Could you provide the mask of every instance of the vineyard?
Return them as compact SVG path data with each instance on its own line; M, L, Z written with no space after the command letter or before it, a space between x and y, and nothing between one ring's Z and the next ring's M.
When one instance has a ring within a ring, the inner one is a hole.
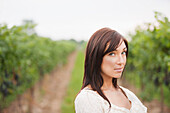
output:
M150 101L155 98L160 100L161 102L161 113L163 113L163 107L165 102L168 106L170 106L170 102L169 104L170 98L169 96L170 92L170 22L167 17L163 16L160 12L155 12L155 16L156 22L154 23L146 23L144 27L143 28L139 26L136 29L134 34L130 34L131 40L129 44L129 56L127 66L126 78L130 81L136 86L141 89L141 92L140 97L142 97L142 99L146 101Z
M43 79L43 75L52 71L57 65L61 65L67 63L66 59L69 54L73 51L74 51L76 47L76 43L73 41L54 41L46 37L42 37L37 35L34 29L36 25L33 21L24 21L22 25L18 26L14 26L10 28L9 29L7 25L0 25L0 111L4 108L10 105L10 103L16 99L18 95L22 94L27 89L32 87L36 82L40 81L40 86L41 84L41 80Z
M40 113L50 112L51 107L55 108L53 112L60 106L62 113L74 113L74 100L76 95L79 91L82 84L83 72L84 52L87 43L81 42L79 47L78 44L75 40L62 40L54 41L47 37L40 36L36 33L35 29L36 25L33 21L25 20L22 25L9 27L5 24L0 24L0 112L9 107L11 103L18 99L25 93L29 90L32 99L33 98L35 87L38 83L38 89L36 86L36 90L40 94L36 97L34 97L38 100L40 98L44 101L45 105L36 104L34 103L36 110L42 108ZM162 113L167 113L170 107L170 61L170 22L167 17L162 14L158 12L155 12L155 23L146 23L142 26L137 26L134 33L129 33L129 37L131 38L129 42L129 51L126 69L122 78L128 83L127 87L131 85L136 88L140 90L140 94L136 95L144 102L150 102L155 99L159 101L160 111ZM69 61L69 65L54 74L50 74L57 66L61 68L64 64L68 64L67 59L71 53L74 53ZM49 102L54 102L56 101L63 101L61 107L59 104L57 107ZM79 50L77 57L74 52L76 49ZM32 113L30 105L28 113ZM59 91L64 88L63 92L62 92L58 92L57 87ZM46 90L42 90L41 87L46 87ZM163 109L166 106L168 106L168 110ZM73 64L75 63L75 66L72 72ZM65 84L60 88L61 83ZM68 78L72 73L71 79ZM65 95L65 99L61 96ZM150 112L153 110L148 108ZM65 80L65 83L61 80ZM66 89L68 83L68 89ZM48 109L44 109L47 107L49 107ZM75 61L74 63L74 59L77 58ZM36 101L37 103L41 101ZM22 108L24 105L23 106L18 108ZM48 76L44 75L48 74Z

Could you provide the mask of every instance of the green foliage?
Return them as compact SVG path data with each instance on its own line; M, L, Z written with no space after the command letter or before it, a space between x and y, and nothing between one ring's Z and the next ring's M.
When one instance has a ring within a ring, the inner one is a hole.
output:
M70 52L71 52L76 48L76 44L75 42L67 41L53 41L50 39L45 37L41 37L37 35L34 29L36 25L31 21L24 21L23 25L18 26L14 26L10 28L9 29L7 25L0 25L0 105L0 109L9 105L11 101L15 99L17 95L22 94L26 89L31 87L37 81L42 78L45 73L48 73L53 70L53 68L60 64L66 63L66 58Z
M142 97L146 100L151 100L154 95L154 93L158 93L158 91L161 85L166 88L165 89L170 89L170 28L170 23L167 17L164 17L161 13L155 12L155 16L156 22L154 23L149 23L145 24L144 29L139 26L135 29L135 34L130 34L130 35L132 39L130 43L129 44L129 56L127 68L128 68L129 73L133 73L132 72L136 74L136 76L139 76L140 85L142 89ZM164 97L170 101L170 97ZM170 93L170 90L168 91L166 90L166 93Z

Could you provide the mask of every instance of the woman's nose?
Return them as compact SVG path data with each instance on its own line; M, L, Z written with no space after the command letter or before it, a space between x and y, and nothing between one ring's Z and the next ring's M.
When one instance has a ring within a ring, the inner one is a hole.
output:
M119 55L117 59L117 63L120 64L124 63L124 59L122 55Z

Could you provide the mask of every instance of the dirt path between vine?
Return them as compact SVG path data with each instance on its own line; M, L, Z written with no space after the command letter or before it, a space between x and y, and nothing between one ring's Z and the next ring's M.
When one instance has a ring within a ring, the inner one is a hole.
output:
M34 91L33 97L31 97L31 92L29 89L26 93L19 97L19 99L18 99L11 104L11 106L6 109L3 110L3 113L44 113L61 113L61 106L64 95L65 96L67 88L72 72L77 54L77 50L76 52L74 52L68 57L68 61L66 65L62 66L58 66L54 71L49 74L51 75L45 75L41 83L42 84L38 83L36 84L33 89ZM30 111L27 110L31 107L32 110ZM30 104L31 102L31 106Z
M52 76L46 76L45 80L43 84L43 88L46 94L45 95L41 101L39 105L41 106L34 107L33 113L59 113L62 111L60 110L62 101L67 89L68 83L69 83L72 72L74 65L77 53L75 52L68 57L68 64L65 66L58 69L58 68L50 75Z

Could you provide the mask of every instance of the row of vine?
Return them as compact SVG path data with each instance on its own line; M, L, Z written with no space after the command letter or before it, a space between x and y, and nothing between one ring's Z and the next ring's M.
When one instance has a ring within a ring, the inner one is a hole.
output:
M14 26L10 28L5 24L1 24L0 27L0 109L1 109L8 106L14 99L16 99L17 95L22 94L24 91L32 86L38 81L42 79L44 74L48 73L53 70L56 66L61 64L66 63L66 58L69 54L70 53L75 50L77 44L73 41L54 41L49 38L45 37L38 36L36 32L35 33L35 29L36 23L35 25L33 21L24 21L23 25L18 26Z
M160 99L161 103L161 108L163 111L163 103L167 103L169 106L170 96L169 98L170 90L170 22L167 17L162 14L158 12L155 12L155 17L156 21L153 23L147 23L143 26L139 26L135 29L135 33L131 33L129 36L131 37L131 41L129 43L129 56L127 66L127 73L131 74L127 74L127 78L133 82L137 86L141 88L142 92L141 93L141 97L145 100L151 101L154 98Z

